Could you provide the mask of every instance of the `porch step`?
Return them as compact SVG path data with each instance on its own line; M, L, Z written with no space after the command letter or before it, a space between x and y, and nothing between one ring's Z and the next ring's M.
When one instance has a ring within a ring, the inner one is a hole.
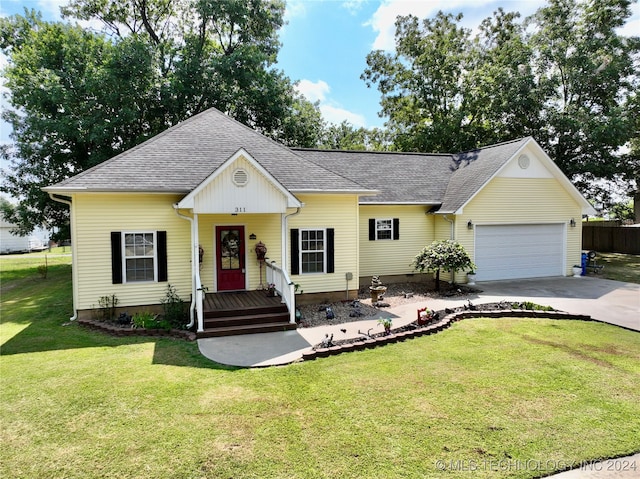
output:
M288 322L279 322L255 324L250 324L227 326L208 328L201 332L197 333L197 338L202 338L228 336L235 335L250 334L285 331L288 330L293 330L297 328L297 324L292 324Z
M296 329L297 325L289 323L290 315L287 306L281 302L281 298L267 297L263 291L249 291L247 292L209 294L205 296L204 331L196 334L198 338L214 337L247 334L282 331Z
M244 314L233 314L233 315L210 318L205 316L204 325L204 329L214 328L218 328L230 326L245 326L268 323L288 323L289 319L289 314L285 307L285 311L267 312Z
M204 314L205 320L225 319L239 317L245 317L263 315L271 315L288 314L288 310L285 304L278 303L273 305L249 306L243 306L235 308L230 308L210 310L205 310Z

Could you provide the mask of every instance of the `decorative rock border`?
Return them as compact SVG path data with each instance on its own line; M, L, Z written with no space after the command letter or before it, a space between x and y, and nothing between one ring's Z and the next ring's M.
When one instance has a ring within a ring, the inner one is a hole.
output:
M306 351L302 355L302 360L312 360L323 357L327 357L347 352L372 348L406 340L425 335L435 334L449 327L455 322L463 319L483 317L490 318L512 317L521 318L538 318L547 319L592 321L591 316L557 311L527 310L517 309L519 310L493 310L489 311L475 310L468 310L452 313L434 323L409 330L399 330L393 331L387 336L378 336L374 338L330 347Z
M113 336L124 337L173 337L190 341L196 341L196 335L193 331L172 329L171 330L157 329L151 329L124 327L90 319L78 319L78 324L89 329L100 331Z

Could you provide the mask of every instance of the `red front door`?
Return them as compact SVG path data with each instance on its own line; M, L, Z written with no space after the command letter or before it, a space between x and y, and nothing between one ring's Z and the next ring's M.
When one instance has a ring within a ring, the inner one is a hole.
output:
M217 291L245 290L245 259L244 230L244 226L216 226L216 247L217 255L216 259L217 271Z

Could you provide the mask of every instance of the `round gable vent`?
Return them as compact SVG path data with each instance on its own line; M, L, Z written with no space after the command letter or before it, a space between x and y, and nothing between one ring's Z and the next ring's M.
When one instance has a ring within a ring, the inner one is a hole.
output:
M527 169L530 165L530 158L525 154L523 154L519 156L518 160L518 164L521 169Z
M235 185L240 187L244 186L248 183L248 179L249 179L247 171L243 169L237 169L233 172L233 176L232 178Z

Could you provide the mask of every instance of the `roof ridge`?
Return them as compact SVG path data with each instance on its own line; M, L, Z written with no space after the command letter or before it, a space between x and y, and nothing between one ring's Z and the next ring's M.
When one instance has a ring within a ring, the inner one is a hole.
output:
M210 108L200 113L200 114L212 111L221 116L237 124L251 133L260 137L267 140L282 149L289 151L292 149L282 143L274 139L262 132L249 126L234 118L228 114L214 107L210 107ZM244 148L249 152L248 147Z
M471 152L489 149L492 148L502 146L509 144L520 142L526 140L533 138L530 136L522 137L513 140L509 140L497 143L471 149L451 154L454 155L460 155Z
M436 153L414 152L389 151L373 150L357 150L335 149L291 147L290 149L296 151L323 152L336 153L375 154L384 155L382 154L391 155L401 155L424 156L440 156L451 157L452 153Z

